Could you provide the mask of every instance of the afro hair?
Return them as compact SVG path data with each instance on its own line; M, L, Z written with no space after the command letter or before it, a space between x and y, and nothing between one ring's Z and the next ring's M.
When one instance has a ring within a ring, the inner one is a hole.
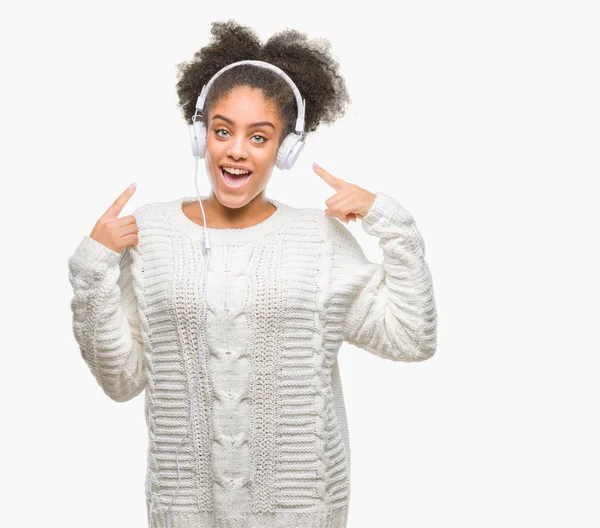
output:
M347 105L351 102L344 80L339 73L339 63L329 54L330 43L326 38L311 39L294 29L287 29L273 35L263 44L254 30L231 20L211 23L212 40L193 55L193 60L178 64L178 81L176 85L180 108L187 123L191 124L199 94L215 73L229 64L244 60L259 60L273 64L285 72L296 85L305 103L305 133L314 132L321 123L332 123L345 114ZM284 130L281 139L294 130L297 116L297 106L293 91L281 76L269 70L251 65L240 65L223 72L213 83L206 99L202 118L206 126L210 109L236 86L248 86L262 90L266 99L275 103L284 124Z

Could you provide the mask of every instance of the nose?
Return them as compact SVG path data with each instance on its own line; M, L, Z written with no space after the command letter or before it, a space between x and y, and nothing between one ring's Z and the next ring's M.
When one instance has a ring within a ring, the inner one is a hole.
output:
M244 139L243 135L239 135L234 137L230 144L229 148L227 150L227 154L234 159L246 159L248 155L244 143Z

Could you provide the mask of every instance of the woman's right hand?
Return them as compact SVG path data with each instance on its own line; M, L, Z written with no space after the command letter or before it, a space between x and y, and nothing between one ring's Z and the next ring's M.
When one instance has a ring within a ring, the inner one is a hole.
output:
M119 254L125 247L135 247L138 243L138 227L134 215L128 215L118 219L118 216L137 188L135 186L132 188L127 188L115 201L98 220L89 236L93 239Z

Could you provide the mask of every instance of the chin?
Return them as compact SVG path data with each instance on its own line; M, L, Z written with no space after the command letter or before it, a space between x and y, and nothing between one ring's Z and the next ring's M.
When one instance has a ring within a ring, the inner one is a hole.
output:
M225 193L222 193L218 191L215 194L218 201L225 207L232 209L237 209L242 207L247 204L250 200L247 200L245 196L236 197L232 197Z
M217 184L214 193L218 201L224 206L233 209L235 209L243 207L249 203L255 195L250 190L237 194L233 194L227 189Z

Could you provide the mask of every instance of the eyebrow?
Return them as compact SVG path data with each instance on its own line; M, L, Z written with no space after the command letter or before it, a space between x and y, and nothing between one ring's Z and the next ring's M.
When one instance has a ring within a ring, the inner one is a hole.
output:
M263 121L259 122L253 123L248 126L252 127L256 127L268 125L275 129L275 127L272 122L266 121ZM233 125L234 123L232 120L224 116L219 114L215 114L213 117L213 120L219 118Z

